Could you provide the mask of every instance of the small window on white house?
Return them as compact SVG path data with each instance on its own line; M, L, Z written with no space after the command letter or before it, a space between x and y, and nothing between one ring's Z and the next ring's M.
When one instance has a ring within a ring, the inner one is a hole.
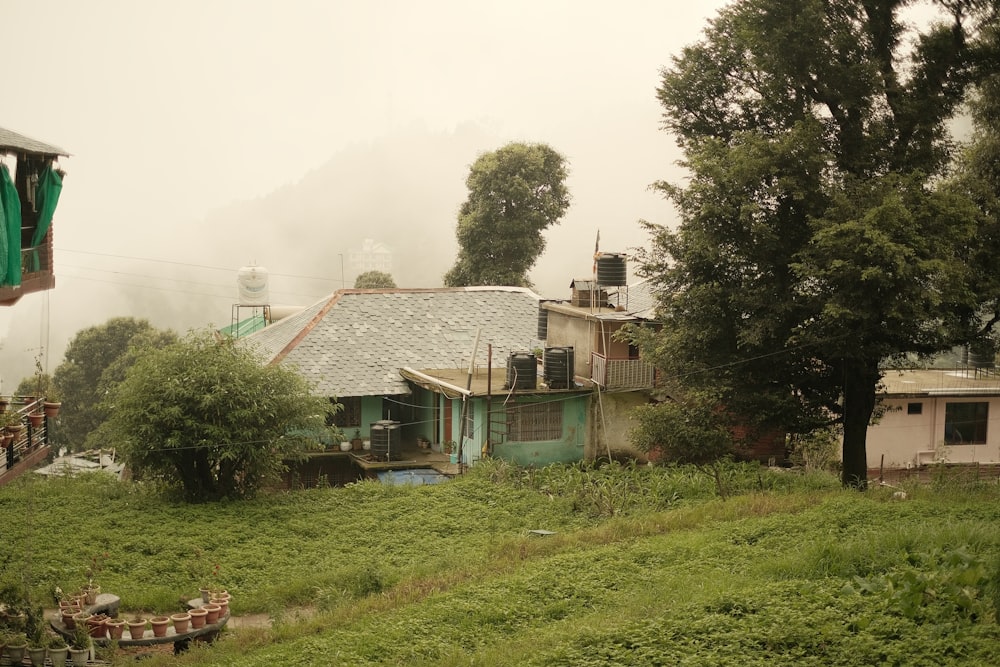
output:
M968 444L985 444L987 440L988 412L989 404L985 402L956 402L945 404L945 428L944 439L946 443L951 445Z
M526 442L560 440L562 436L563 424L563 407L562 402L550 401L539 403L516 404L507 408L507 440L514 442Z
M917 402L907 403L907 415L918 415L922 414L922 403Z

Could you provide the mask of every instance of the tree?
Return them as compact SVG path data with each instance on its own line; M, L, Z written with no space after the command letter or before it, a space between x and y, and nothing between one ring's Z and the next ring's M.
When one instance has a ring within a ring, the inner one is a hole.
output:
M686 387L712 387L732 412L802 434L834 421L843 427L843 483L863 487L867 478L866 431L877 404L877 389L885 365L909 354L930 355L985 334L983 321L998 310L995 269L975 260L981 218L969 196L946 179L952 155L948 126L971 85L982 79L984 70L974 66L982 52L982 27L995 20L996 8L975 0L939 3L950 11L946 19L921 30L903 21L900 11L915 3L901 1L743 0L727 7L709 25L702 41L686 48L663 73L658 97L664 109L665 128L674 131L691 177L687 185L655 184L678 208L682 221L677 231L645 223L653 238L640 270L662 288L663 329L659 335L636 332L645 353Z
M565 158L546 144L510 143L495 151L482 154L471 167L466 183L470 195L460 208L456 234L460 250L454 265L444 276L446 286L494 285L531 286L527 274L545 248L542 232L553 224L557 224L569 206L570 196L565 183L567 168Z
M306 381L295 371L279 365L264 366L252 350L231 340L218 340L209 332L192 332L181 340L162 348L147 348L127 371L124 380L112 389L104 404L110 415L99 432L108 444L118 447L128 465L139 475L158 475L183 487L185 497L190 501L252 497L262 485L277 478L284 469L284 461L298 454L311 441L305 433L321 431L330 404L326 398L311 395Z
M387 273L375 270L362 273L356 277L354 287L357 289L393 289L397 287L391 275Z
M146 320L139 320L129 317L116 317L101 325L80 330L68 345L63 360L53 372L53 383L62 395L64 403L60 416L61 426L60 433L72 447L78 448L86 441L87 437L103 420L103 416L97 408L107 387L100 387L103 373L128 351L133 340L140 336L154 334L157 330Z

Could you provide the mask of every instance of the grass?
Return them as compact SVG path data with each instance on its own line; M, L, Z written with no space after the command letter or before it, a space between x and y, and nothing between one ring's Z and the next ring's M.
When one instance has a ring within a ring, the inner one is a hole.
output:
M211 647L198 647L182 657L158 656L147 664L252 665L279 664L412 665L743 665L994 664L1000 573L1000 537L993 528L1000 517L1000 489L994 484L908 488L909 500L897 502L887 488L861 493L840 490L835 479L733 466L725 472L734 497L715 499L713 480L695 470L618 466L578 466L523 470L492 462L449 484L424 487L396 487L373 484L270 495L250 502L190 505L170 500L163 490L89 477L76 480L33 480L0 490L0 510L27 520L6 523L0 545L9 578L15 572L36 598L81 582L84 567L96 550L109 553L99 577L105 590L121 594L124 608L177 606L178 597L193 597L197 586L184 562L199 548L218 564L220 582L234 592L234 613L269 612L278 620L273 628L229 632ZM138 506L151 514L138 520L129 513ZM538 527L555 533L544 537L529 532Z

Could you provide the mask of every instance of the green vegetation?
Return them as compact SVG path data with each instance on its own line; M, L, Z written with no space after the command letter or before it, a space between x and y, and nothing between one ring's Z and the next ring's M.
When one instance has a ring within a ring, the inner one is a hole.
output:
M952 178L956 164L952 128L970 95L996 93L997 3L956 0L934 22L911 22L909 12L930 10L938 2L910 2L745 0L728 4L708 25L701 40L687 47L664 69L658 93L665 123L682 151L689 178L655 186L677 206L682 222L678 228L647 224L653 239L639 270L661 288L663 328L639 333L643 355L686 389L701 387L720 395L726 409L784 432L805 433L836 420L843 428L843 483L864 488L867 474L866 440L884 364L974 343L995 351L990 332L998 321L996 163L996 102L979 107L980 144L967 161L963 180Z
M481 154L471 167L466 182L469 193L459 212L456 233L459 249L454 265L444 276L445 286L496 285L531 286L528 273L545 248L544 231L562 218L570 204L570 195L565 183L568 173L565 158L548 145L512 142L496 150Z
M284 469L284 462L303 452L316 438L307 435L323 432L326 413L333 408L325 397L311 395L309 386L297 371L280 365L264 365L253 350L230 339L217 340L210 331L190 333L183 339L158 349L147 348L128 369L123 380L112 387L101 406L111 415L97 430L105 446L116 446L133 471L141 475L154 475L182 486L187 499L195 501L252 497L262 485L276 480Z
M372 270L359 274L355 281L354 288L359 289L389 289L396 288L397 286L391 274L376 270Z
M452 483L419 487L384 486L368 482L345 487L271 494L248 501L187 505L153 486L87 476L77 479L25 479L0 490L0 508L17 520L5 522L0 547L6 577L20 576L35 600L48 600L55 585L67 590L83 583L93 554L107 552L97 583L122 596L125 616L137 609L172 610L180 597L195 597L202 573L189 565L196 552L219 569L212 575L233 593L234 613L267 612L277 620L272 628L234 630L210 647L197 647L183 657L159 656L147 664L252 665L279 664L420 665L751 665L992 664L1000 632L997 622L1000 574L1000 488L995 483L906 488L909 500L894 500L891 488L859 494L841 490L834 476L765 470L753 465L728 465L725 472L733 497L719 501L711 479L694 469L611 465L521 469L488 461Z

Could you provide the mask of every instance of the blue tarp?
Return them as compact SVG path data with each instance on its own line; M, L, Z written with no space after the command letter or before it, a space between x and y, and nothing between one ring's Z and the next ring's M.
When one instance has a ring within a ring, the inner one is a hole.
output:
M381 483L392 485L403 485L407 484L418 485L434 484L448 480L451 478L433 469L408 469L406 470L394 470L378 472L377 475Z

